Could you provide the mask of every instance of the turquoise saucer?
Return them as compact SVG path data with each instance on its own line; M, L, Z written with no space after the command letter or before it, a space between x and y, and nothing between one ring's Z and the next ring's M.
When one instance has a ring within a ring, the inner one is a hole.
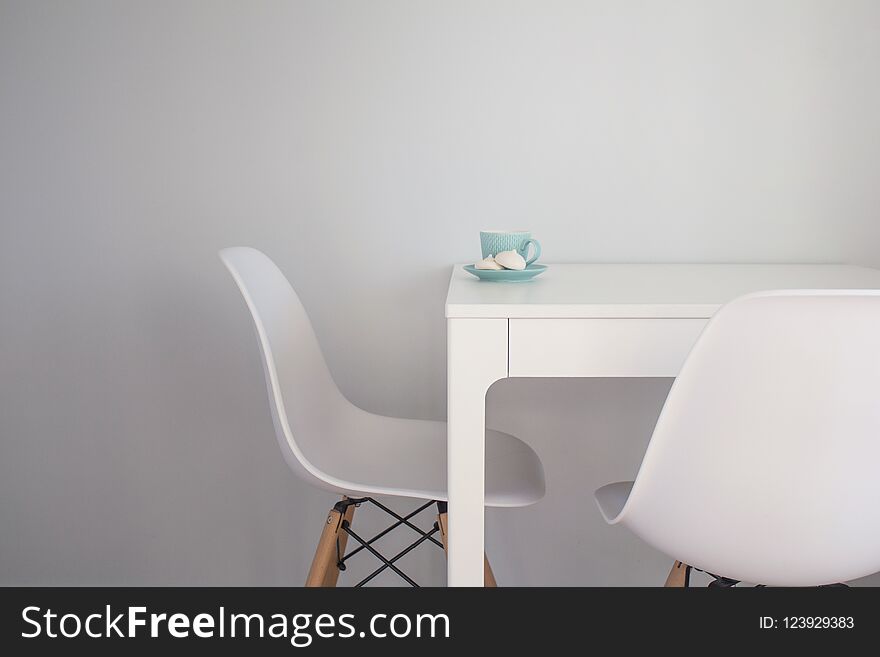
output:
M532 264L527 266L524 270L484 270L477 269L474 265L464 265L463 269L469 273L484 281L508 282L523 282L531 280L542 273L547 269L547 265L536 264Z

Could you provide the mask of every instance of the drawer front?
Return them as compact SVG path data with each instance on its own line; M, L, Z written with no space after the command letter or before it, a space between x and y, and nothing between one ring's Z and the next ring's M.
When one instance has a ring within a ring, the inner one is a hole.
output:
M685 359L708 320L704 319L510 319L509 324L509 377L673 377L677 375Z

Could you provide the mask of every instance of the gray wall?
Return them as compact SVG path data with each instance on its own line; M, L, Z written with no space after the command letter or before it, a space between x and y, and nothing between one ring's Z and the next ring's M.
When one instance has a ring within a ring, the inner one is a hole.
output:
M880 266L880 73L880 5L866 0L495 2L243 2L0 2L0 584L301 584L331 496L306 488L287 471L273 439L255 343L244 307L215 254L223 245L250 244L270 253L294 282L312 316L339 385L354 402L376 412L436 418L445 415L445 293L451 262L474 260L481 226L528 226L543 242L546 262L845 262ZM669 561L620 528L605 528L590 498L595 486L635 472L669 381L508 381L490 391L489 425L521 434L545 459L548 498L531 509L489 512L488 546L502 584L650 584L662 581ZM426 584L446 581L440 551L422 550L406 563Z

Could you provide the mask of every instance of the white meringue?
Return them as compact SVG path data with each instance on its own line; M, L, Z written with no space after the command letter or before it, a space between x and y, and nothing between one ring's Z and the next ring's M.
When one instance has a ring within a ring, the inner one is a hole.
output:
M479 270L500 270L504 268L496 262L492 255L491 255L474 264L475 268Z
M517 270L523 270L526 266L526 261L518 252L514 250L499 252L495 257L495 262L506 269Z

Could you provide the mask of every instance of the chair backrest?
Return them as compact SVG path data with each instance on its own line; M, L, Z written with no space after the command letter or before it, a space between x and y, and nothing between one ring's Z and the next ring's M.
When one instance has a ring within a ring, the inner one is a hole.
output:
M238 286L251 313L259 342L276 435L287 462L293 471L314 485L331 490L337 490L336 482L326 470L339 446L334 445L335 427L349 409L349 404L335 385L306 312L295 291L278 267L262 252L247 246L222 249L219 254Z
M880 290L844 291L797 290L752 294L725 305L707 325L670 391L627 503L617 519L671 556L711 572L747 582L780 585L815 585L847 580L880 570Z

